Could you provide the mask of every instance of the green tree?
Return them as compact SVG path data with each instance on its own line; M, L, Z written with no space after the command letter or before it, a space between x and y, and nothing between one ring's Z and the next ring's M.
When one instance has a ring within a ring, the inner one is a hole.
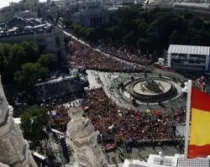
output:
M148 51L151 53L155 51L157 54L161 54L166 49L170 43L182 44L205 45L209 46L209 41L210 23L205 21L198 17L188 11L178 12L172 11L174 10L156 8L151 10L146 11L139 8L132 6L120 9L113 13L111 17L110 23L98 29L99 28L88 30L82 26L77 24L71 23L73 32L80 37L93 42L97 42L98 40L103 39L106 41L110 41L113 46L123 45L127 44L128 45L139 47L143 52ZM66 25L71 25L67 21Z
M37 63L26 63L22 65L21 70L16 72L15 75L15 80L19 83L24 85L28 84L29 85L34 85L37 81L39 79L44 79L48 76L48 72L47 68L41 66L41 64Z
M142 54L146 54L147 52L148 46L149 48L149 43L147 39L143 38L139 38L141 39L138 39L137 44L136 44L138 48L140 48Z
M25 62L26 56L24 49L21 45L16 44L12 44L9 51L9 55L7 57L8 63L5 70L7 71L7 75L8 79L12 80L13 79L13 75L15 71L21 67L21 64Z
M120 40L121 39L123 34L123 30L120 26L116 25L117 26L113 26L107 29L106 32L107 32L111 35L108 35L113 38L115 40Z
M10 76L8 76L6 71L8 64L8 59L10 51L11 45L9 44L0 44L0 61L1 65L0 67L1 71L0 71L2 76L3 82L7 82L9 80ZM10 73L10 72L11 71L7 72Z
M175 30L175 32L174 30L170 36L169 35L170 43L175 44L183 44L183 35L179 33L179 32Z
M34 42L26 41L24 42L19 43L21 44L0 44L0 68L3 80L7 83L12 83L13 81L14 73L21 68L21 65L27 62L36 62L38 57L39 57L39 53L37 45Z
M33 41L22 41L20 45L24 48L25 54L27 55L27 59L23 62L25 63L26 62L36 62L40 55L39 48Z
M44 130L48 125L49 118L47 112L46 108L42 107L39 107L37 104L26 109L21 116L21 129L23 130L23 134L26 139L32 141L34 145L39 145L42 140L47 138L47 135Z
M141 37L146 37L146 32L148 28L148 24L144 21L139 24L138 25L138 32Z
M46 79L48 75L48 69L42 66L38 63L26 63L24 64L23 64L20 71L15 72L15 76L14 78L15 80L18 84L20 88L25 90L28 91L28 101L29 99L32 103L36 102L36 97L35 90L34 86L36 82L40 79Z
M134 45L137 37L134 31L132 31L130 32L123 37L123 40L129 45Z
M198 32L196 29L190 28L187 33L186 36L186 41L184 41L188 44L194 45L198 44L197 41L198 43L196 36Z
M2 75L4 71L4 70L8 63L8 61L3 52L2 45L0 45L0 71Z
M42 54L40 58L38 59L38 63L39 63L44 67L50 70L50 72L53 68L54 63L53 56L52 54Z
M201 29L204 23L202 19L200 18L195 18L190 22L190 26L189 24L190 28L193 28L197 30Z

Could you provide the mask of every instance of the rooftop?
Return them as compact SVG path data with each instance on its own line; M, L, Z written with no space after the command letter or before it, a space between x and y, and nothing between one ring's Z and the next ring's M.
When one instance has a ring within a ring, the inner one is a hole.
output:
M53 27L54 29L53 25L47 22L43 22L42 20L38 19L32 19L34 18L27 19L16 17L12 19L6 26L0 27L0 39L1 37L14 36L25 35L37 33L36 34L50 33L51 31L52 33Z
M210 55L210 47L206 46L202 46L186 45L179 45L171 44L168 49L168 53L184 54L202 55Z
M175 1L174 6L183 6L192 7L207 8L209 9L210 8L210 4L208 3L198 3L184 2L176 2Z
M121 167L183 167L184 165L184 156L182 155L176 154L173 156L166 156L160 155L150 154L147 162L142 161L138 160L125 160L123 166ZM210 159L208 158L197 158L193 159L187 159L186 163L187 167L209 167L210 165Z
M38 86L48 84L58 83L62 81L74 79L76 78L73 76L63 76L65 77L61 76L60 77L53 79L52 79L48 81L36 84L36 86Z

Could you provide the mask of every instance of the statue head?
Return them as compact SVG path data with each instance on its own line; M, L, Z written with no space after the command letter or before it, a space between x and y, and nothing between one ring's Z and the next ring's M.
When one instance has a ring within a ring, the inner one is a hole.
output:
M70 107L68 113L72 120L73 119L74 119L82 117L83 111L82 107L78 107L72 106L74 107Z

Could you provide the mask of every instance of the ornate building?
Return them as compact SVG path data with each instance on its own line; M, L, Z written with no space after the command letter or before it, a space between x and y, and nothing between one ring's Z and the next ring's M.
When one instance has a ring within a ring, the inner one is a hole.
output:
M0 79L0 163L1 161L0 166L4 166L21 167L37 167L37 166L29 150L29 146L26 140L25 141L19 127L14 123L13 114L13 108L8 103L4 93L1 81L1 77Z
M70 143L74 151L74 155L76 159L77 163L79 167L108 167L108 164L106 159L100 147L97 143L97 137L99 133L98 131L95 131L93 126L91 122L88 118L85 118L82 116L83 112L82 108L78 107L71 107L69 113L71 120L68 124L67 129L67 134L70 140Z
M86 27L95 28L97 28L103 25L108 23L110 19L110 16L112 12L110 9L111 5L103 3L103 1L99 0L66 0L66 4L69 16L72 21L80 24Z

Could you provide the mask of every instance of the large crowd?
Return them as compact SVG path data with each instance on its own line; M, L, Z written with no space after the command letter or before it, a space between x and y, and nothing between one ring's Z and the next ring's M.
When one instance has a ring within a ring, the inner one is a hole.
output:
M129 62L132 62L144 65L149 64L152 60L152 56L151 54L145 55L147 54L141 54L141 51L138 49L132 47L132 48L125 45L115 45L115 47L112 43L105 41L102 40L98 41L99 45L98 48L104 52Z
M145 71L145 67L138 65L131 64L119 59L117 60L111 56L107 54L108 55L105 55L99 51L94 50L94 49L83 44L77 41L78 40L71 39L71 40L69 43L69 57L70 65L73 67L83 67L89 69L99 70L108 71L121 71L141 72Z
M104 136L108 136L113 131L116 135L116 140L127 140L132 139L137 141L146 140L154 141L163 140L173 140L177 138L174 126L178 123L183 123L185 119L185 107L177 109L169 109L172 110L167 112L155 111L150 111L149 113L144 111L137 111L125 109L120 108L113 103L106 95L102 89L98 89L96 90L87 92L87 97L85 101L85 111L89 117L92 121L96 129L100 131Z
M135 111L130 109L120 108L108 98L102 89L97 89L95 90L87 91L86 97L83 103L83 107L86 115L92 122L96 130L97 130L106 138L114 137L116 141L127 141L131 139L135 141L161 141L159 140L168 141L172 141L179 138L176 134L175 129L175 125L180 123L184 123L185 119L185 107L176 109L168 109L171 111L149 111L151 112L143 111ZM54 117L54 122L57 124L66 125L69 120L67 113L67 109L64 107L60 107L58 110L57 116Z

